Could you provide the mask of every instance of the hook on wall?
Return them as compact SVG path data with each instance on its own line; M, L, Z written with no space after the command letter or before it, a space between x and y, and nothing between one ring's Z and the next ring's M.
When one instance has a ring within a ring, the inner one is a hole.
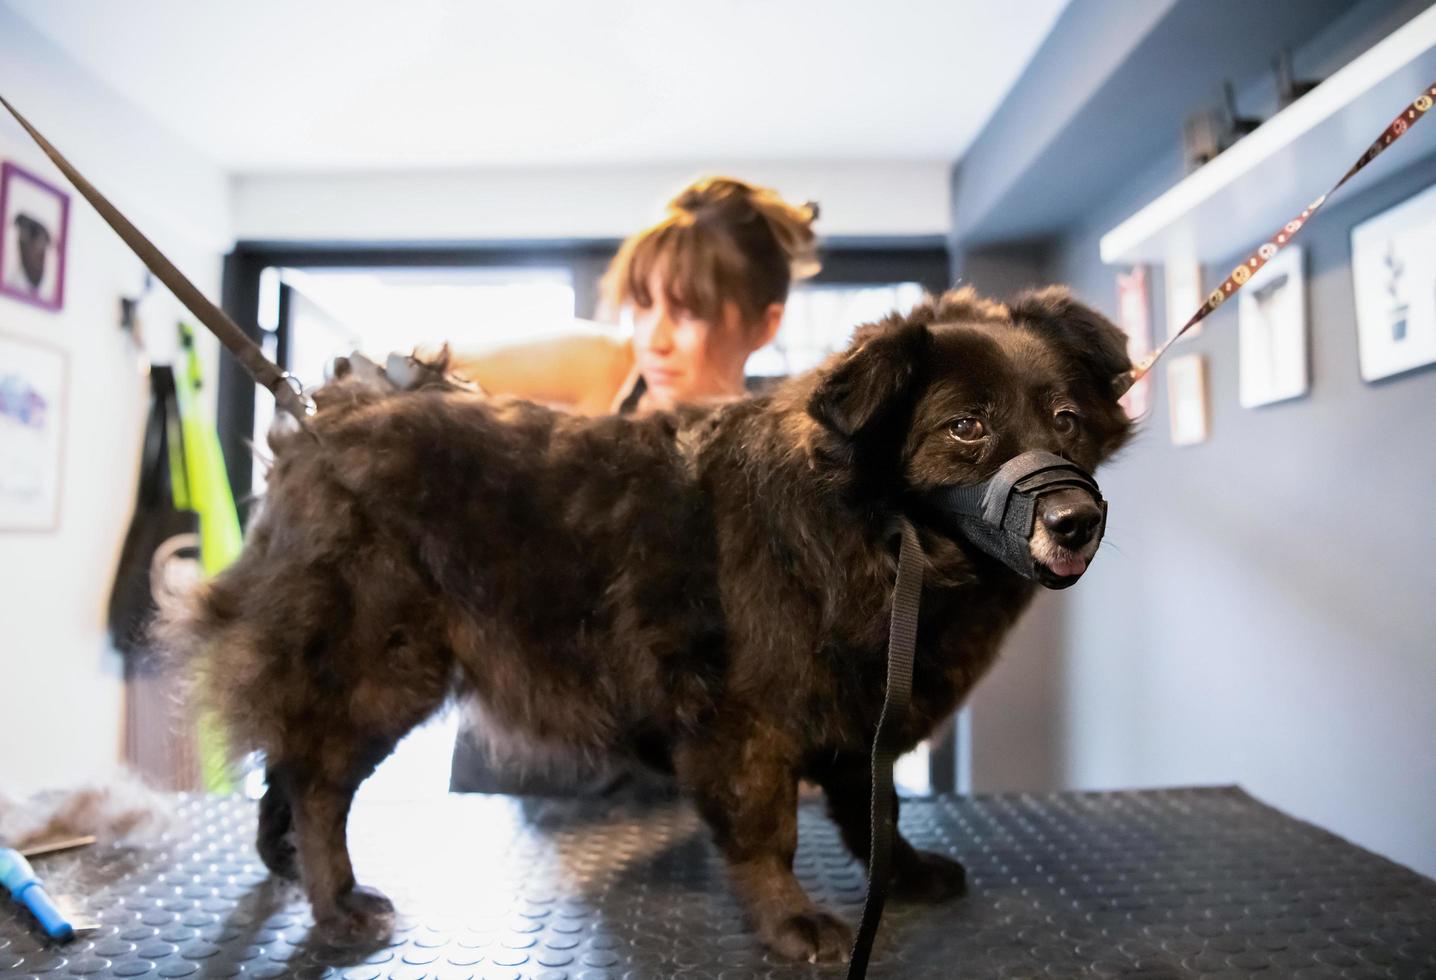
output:
M143 331L142 319L139 312L141 304L145 298L153 289L154 281L150 272L145 269L138 293L132 296L121 296L119 300L119 325L122 331L128 334L133 348L137 353L139 371L143 375L147 375L150 367L150 359Z
M139 306L145 297L152 291L154 284L153 275L145 269L141 287L137 295L131 296L120 296L120 317L119 324L121 329L131 334L137 342L142 342L140 319L138 315Z

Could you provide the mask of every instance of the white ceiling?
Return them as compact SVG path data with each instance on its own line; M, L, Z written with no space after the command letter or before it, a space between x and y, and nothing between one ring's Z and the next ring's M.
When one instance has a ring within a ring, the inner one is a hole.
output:
M494 2L354 0L2 0L72 57L233 173L688 162L711 158L765 160L955 160L964 152L1042 41L1068 0L602 0Z

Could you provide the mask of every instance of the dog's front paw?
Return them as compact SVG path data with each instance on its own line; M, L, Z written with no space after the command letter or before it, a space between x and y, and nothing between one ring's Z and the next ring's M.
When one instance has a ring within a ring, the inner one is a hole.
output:
M838 963L847 961L852 942L852 932L843 921L820 908L788 916L779 920L772 928L764 931L764 939L780 955L797 960L805 960L812 963Z
M896 897L904 900L922 902L938 902L966 893L966 870L960 862L939 853L913 850L908 858L899 863L894 873L893 892Z
M389 937L394 925L395 910L389 899L376 890L362 886L356 886L336 897L329 909L315 911L316 923L327 936L344 941L359 942Z

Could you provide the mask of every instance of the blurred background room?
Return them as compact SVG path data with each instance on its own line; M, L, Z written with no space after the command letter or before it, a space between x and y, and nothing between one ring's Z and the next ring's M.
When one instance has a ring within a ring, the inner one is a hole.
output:
M451 346L463 355L585 332L622 341L628 328L602 296L599 280L622 240L663 217L665 201L703 175L726 174L817 206L819 273L795 283L775 339L746 363L750 390L816 365L863 324L960 283L1001 299L1029 286L1062 283L1131 332L1134 356L1162 342L1254 247L1331 184L1436 73L1436 15L1423 0L1026 0L1022 3L559 0L526 3L0 0L0 90L288 371L316 385L335 356ZM1436 123L1426 123L1341 190L1302 234L1280 280L1216 311L1134 394L1141 434L1099 477L1112 509L1106 549L1077 589L1040 595L993 672L948 729L901 765L903 791L971 793L1238 784L1262 800L1426 874L1436 876L1436 604L1431 600L1436 454ZM193 321L9 117L0 126L6 182L0 365L0 794L71 785L128 767L166 789L206 786L205 743L182 698L140 651L117 651L106 616L136 495L155 365L172 365L187 412L212 432L241 525L265 480L255 457L274 406L200 328L190 358L177 324ZM449 711L409 737L360 793L374 800L447 794L458 718Z

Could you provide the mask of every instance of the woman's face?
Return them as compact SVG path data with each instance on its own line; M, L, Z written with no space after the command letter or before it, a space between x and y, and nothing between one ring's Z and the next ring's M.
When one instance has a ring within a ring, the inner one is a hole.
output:
M639 369L646 383L649 397L654 407L669 408L675 404L743 394L744 364L751 353L769 338L766 330L743 323L736 302L725 303L725 323L717 324L699 318L691 311L669 303L656 275L648 284L653 306L632 308L634 350Z

